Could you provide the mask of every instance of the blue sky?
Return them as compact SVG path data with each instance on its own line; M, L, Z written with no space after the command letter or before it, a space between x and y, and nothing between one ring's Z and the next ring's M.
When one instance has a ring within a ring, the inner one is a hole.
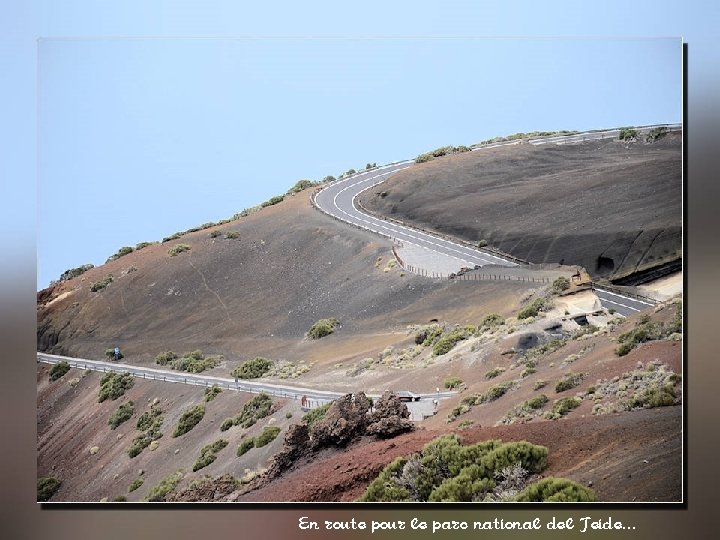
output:
M36 237L38 289L65 270L84 263L100 264L120 247L153 240L204 222L224 218L282 192L300 178L316 179L373 161L380 163L411 157L439 145L472 143L491 136L529 130L579 129L680 120L680 35L695 43L700 65L717 61L717 52L703 47L713 42L711 28L719 9L699 2L679 6L673 2L607 2L601 7L583 3L453 2L438 10L436 2L341 4L321 2L253 7L235 2L127 2L112 4L73 0L59 3L39 0L12 6L1 52L21 91L5 99L9 120L24 119L14 131L4 130L2 141L11 159L0 165L4 178L25 178L4 188L36 203L36 223L9 240L12 245ZM9 204L4 216L11 223L27 206Z
M681 120L680 40L560 39L278 39L48 39L39 42L39 82L38 287L43 287L67 268L86 263L100 264L121 246L159 239L179 230L230 216L286 190L300 178L318 179L372 162L385 163L447 144L470 144L492 136L532 130L585 129L611 126L677 122Z

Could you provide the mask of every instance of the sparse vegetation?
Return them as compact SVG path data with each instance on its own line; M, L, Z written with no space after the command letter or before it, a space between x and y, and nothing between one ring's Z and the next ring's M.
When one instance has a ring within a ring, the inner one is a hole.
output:
M579 385L583 378L583 373L572 374L574 373L568 373L561 379L556 383L555 389L556 393L560 393L568 390L574 388Z
M328 318L326 319L321 319L314 323L313 325L307 333L307 336L311 339L319 339L323 337L327 336L333 333L338 325L339 325L339 321L335 318Z
M562 130L558 131L544 131L522 132L515 133L507 136L499 136L481 141L481 142L472 146L482 146L490 144L528 138L541 137L560 135L569 135L578 133L578 131L568 130Z
M136 243L135 250L137 251L149 246L155 243L156 242L141 242L137 244Z
M551 291L556 294L558 294L570 288L570 282L565 276L560 276L554 280L551 286Z
M265 446L274 440L280 432L282 430L276 426L269 426L264 428L262 433L254 438L254 444L257 449L258 448Z
M478 241L477 246L479 248L483 248L487 246L488 244L487 240L485 239L480 239L482 240Z
M175 256L179 254L190 250L191 246L187 244L181 243L180 243L167 250L168 255L173 256Z
M491 329L504 324L505 322L503 317L495 313L491 313L491 314L486 315L481 324L481 328Z
M618 135L619 140L628 141L637 140L637 132L635 128L629 127L624 127L619 129L619 137Z
M225 431L234 425L238 425L244 428L248 428L255 424L258 420L268 416L272 411L272 399L267 394L261 393L248 401L243 407L242 411L237 417L226 419L221 426L221 431Z
M315 408L309 411L303 416L302 421L304 423L309 427L313 425L316 422L324 417L333 402L329 402L325 404Z
M113 348L109 348L105 350L105 356L110 360L115 360L115 349ZM120 360L124 358L123 352L119 351L117 356L117 360Z
M526 306L518 313L517 317L520 321L528 318L537 316L541 310L547 306L546 301L542 298L535 298L531 303Z
M128 488L128 492L132 492L138 489L143 485L144 481L143 479L139 478L138 478L131 483Z
M646 137L646 142L654 142L666 136L668 132L668 127L662 126L660 127L654 128L649 131Z
M534 391L535 390L538 390L546 386L546 381L542 380L537 380L533 386Z
M263 208L270 206L275 205L283 201L285 196L281 195L276 196L272 197L267 201L263 202L260 206Z
M115 429L120 425L131 418L134 412L134 405L132 401L128 401L128 402L121 404L115 412L109 417L108 423L113 431Z
M239 239L240 237L240 233L237 231L227 231L224 236L227 239Z
M37 502L46 502L55 494L60 487L62 483L60 480L52 477L44 477L37 480Z
M428 346L433 345L437 339L441 336L443 332L443 328L438 325L431 325L426 327L425 327L416 332L414 339L415 343L419 345Z
M200 456L193 466L192 470L195 472L211 464L216 460L218 452L223 449L229 444L227 440L220 439L210 444L205 446L201 450Z
M143 413L138 420L136 424L137 429L143 433L134 438L132 443L128 451L128 457L133 458L138 455L154 441L160 439L163 435L160 430L164 420L161 409L157 403L150 406L150 410Z
M528 473L540 473L547 465L547 448L523 442L503 443L497 440L484 441L473 445L463 446L455 435L446 435L428 443L420 453L398 458L384 468L376 480L371 483L360 500L368 502L412 501L430 501L441 502L494 500L502 495L511 500L507 493L506 476L510 476L509 467L519 466ZM517 475L525 478L528 474Z
M212 369L222 362L223 357L219 355L204 356L200 350L183 353L183 356L179 357L171 351L160 353L156 358L156 363L160 365L165 365L169 364L173 370L181 371L191 373L200 373L208 369Z
M441 147L426 153L420 154L415 160L416 163L422 163L430 161L435 158L444 156L450 154L465 152L470 151L470 148L466 146L444 146L446 147Z
M255 444L254 438L250 438L242 441L238 448L237 453L238 458L246 453L251 449L254 448Z
M211 238L216 238L222 235L222 232L218 230L213 230L215 231L212 231L207 235Z
M167 351L161 353L157 355L155 360L156 364L164 366L178 358L177 354L171 351Z
M181 469L175 473L171 474L166 477L156 486L152 488L144 500L151 502L156 502L163 501L168 494L174 490L182 479L184 475L183 471Z
M207 387L204 392L204 402L210 402L222 392L222 389L217 385L212 385L211 387Z
M58 281L61 282L70 280L81 275L90 269L94 268L94 264L86 264L78 267L69 269L63 272L60 276Z
M552 411L546 414L546 418L553 420L567 415L570 411L580 406L581 402L581 399L576 397L564 397L554 403Z
M450 351L458 342L466 339L472 335L476 329L473 327L467 327L465 328L457 328L443 334L433 345L433 356L438 356L443 355Z
M112 261L129 254L133 252L134 248L130 246L125 246L120 248L117 252L110 257L108 258L106 262L108 262Z
M313 187L317 185L317 183L306 179L302 179L297 182L293 187L288 190L287 194L289 195L298 193L310 187Z
M271 368L273 364L271 360L261 357L257 357L244 363L232 370L231 375L236 378L247 379L254 379L259 378L266 374Z
M639 344L646 342L661 339L671 333L674 328L664 329L662 322L653 322L648 318L641 318L637 326L632 330L619 336L618 341L620 344L616 350L617 356L623 356L627 354Z
M101 403L108 399L114 400L124 395L125 391L131 388L134 384L134 380L131 374L125 373L122 374L111 372L104 375L101 380L98 401Z
M61 361L60 363L54 364L49 373L49 381L55 381L59 379L65 375L70 369L69 363L65 361Z
M485 373L485 378L487 379L491 379L496 377L505 372L505 368L501 367L496 367L492 369Z
M459 387L463 382L460 378L456 377L451 377L444 380L444 387L447 389L454 389Z
M91 292L97 292L103 290L113 281L113 277L110 273L103 278L91 284L90 289Z
M184 412L180 418L172 436L175 438L185 434L194 428L202 419L205 413L205 403L200 403L190 408Z
M528 486L519 493L515 500L519 502L592 502L596 501L596 497L593 491L573 481L566 479L549 477L541 480Z

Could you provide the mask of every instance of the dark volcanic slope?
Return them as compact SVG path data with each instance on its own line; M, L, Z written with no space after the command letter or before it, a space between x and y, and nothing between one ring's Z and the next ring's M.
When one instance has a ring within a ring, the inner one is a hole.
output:
M583 265L593 276L615 279L681 259L681 204L682 196L681 133L675 132L653 143L607 140L567 146L526 144L502 147L444 157L405 170L361 197L361 201L370 211L402 220L413 225L449 234L474 242L484 238L493 246L532 262L560 262Z
M329 358L348 354L372 356L398 338L391 335L414 323L426 323L432 318L460 323L477 322L494 299L508 315L527 286L519 284L481 283L455 283L406 275L398 268L383 272L392 255L388 242L372 234L338 222L310 207L309 191L217 229L224 231L239 231L239 239L211 238L208 230L185 235L179 240L144 248L88 272L39 295L45 299L38 310L38 350L101 359L106 348L120 345L129 362L150 361L160 352L168 349L178 352L200 349L209 354L224 354L229 361L260 355L276 359L301 360ZM303 341L304 334L316 320L335 316L343 326L333 335L314 343ZM110 273L115 279L105 290L90 292L90 285ZM191 250L170 258L166 250L179 242L191 245ZM56 298L47 304L47 296Z

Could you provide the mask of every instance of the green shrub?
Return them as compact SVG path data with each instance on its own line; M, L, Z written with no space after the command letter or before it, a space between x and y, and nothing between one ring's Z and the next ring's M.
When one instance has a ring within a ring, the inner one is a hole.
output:
M546 386L547 382L543 380L539 380L534 383L533 388L534 390L538 390Z
M468 335L464 329L456 329L441 336L433 346L433 355L438 356L443 355L450 351L459 341L467 339Z
M229 444L227 440L220 439L210 444L205 446L201 450L200 456L193 466L193 473L209 465L216 460L217 453Z
M583 378L583 374L576 374L568 373L561 379L556 383L555 389L556 393L564 392L570 389L574 388L579 385Z
M574 409L578 407L581 403L581 399L574 397L567 397L556 401L552 409L551 418L558 418L564 416Z
M86 264L79 267L69 269L65 271L60 275L59 280L61 282L66 281L79 276L91 269L94 268L94 264Z
M134 405L132 401L128 401L128 402L121 404L117 410L109 417L108 423L113 431L115 429L120 425L131 418L131 417L134 412Z
M240 233L237 231L229 231L225 233L225 238L228 239L236 239L240 238Z
M115 400L124 395L125 391L131 388L134 384L134 380L131 374L125 373L121 374L112 372L104 375L101 380L98 401L101 403L107 399Z
M210 402L218 395L223 391L218 385L214 385L206 388L204 394L204 402Z
M596 498L593 491L573 481L567 479L548 477L529 485L516 496L515 500L519 502L595 502Z
M258 357L244 362L239 366L232 370L231 375L236 378L247 379L255 379L261 377L270 370L273 365L272 361L268 359L260 357Z
M65 375L70 369L69 363L65 361L61 361L60 363L54 364L49 373L49 380L53 381L57 380Z
M168 255L173 256L175 256L179 254L190 250L191 246L187 244L179 243L181 244L177 244L171 248L167 251Z
M433 344L443 333L443 329L437 325L426 327L417 332L414 339L416 344L421 344L424 346L429 346Z
M153 244L153 242L139 242L135 247L135 251L140 250Z
M178 358L178 355L172 351L167 351L161 353L157 355L155 360L156 364L164 366Z
M488 328L493 328L497 326L503 325L505 322L504 318L499 315L495 313L491 313L484 318L481 324L481 327Z
M368 487L360 500L369 502L412 501L466 501L483 500L496 486L495 478L508 467L518 465L530 473L538 473L547 466L547 448L524 442L503 443L495 439L463 447L456 435L447 435L438 438L427 444L419 454L395 458Z
M325 176L322 181L324 183L328 183L335 182L336 180L336 178L334 176L330 175L326 176Z
M648 133L646 137L646 142L653 142L662 138L666 136L668 132L667 127L662 126L660 127L651 129Z
M151 429L155 425L157 421L161 416L163 411L156 405L152 405L150 410L143 413L139 418L136 424L137 429L141 431L146 431Z
M288 411L285 416L287 420L288 419L289 419L293 417L293 413Z
M298 193L310 187L317 185L314 181L303 179L297 182L287 193L289 195Z
M202 419L205 413L205 406L203 402L190 408L184 412L179 420L172 437L178 437L184 435L195 427Z
M127 498L123 495L119 495L119 496L114 497L111 502L127 502Z
M217 366L222 360L222 356L217 355L213 356L204 356L201 351L198 350L184 353L182 357L176 358L170 361L171 369L191 373L200 373L207 369L211 369Z
M61 481L52 477L44 477L37 480L37 502L43 502L48 501L56 492L58 490L62 483Z
M140 478L138 478L131 483L128 488L128 492L132 492L136 490L142 486L144 482L144 480Z
M624 127L620 128L619 135L619 140L624 140L628 141L633 140L637 138L637 132L634 128L630 127Z
M497 384L493 386L481 395L481 403L484 403L496 400L503 396L506 392L514 386L514 382L508 382Z
M255 437L255 447L258 448L265 446L274 440L280 432L282 430L276 426L269 426L264 428L262 433Z
M541 408L549 401L548 397L544 394L539 395L534 397L528 400L523 404L523 408L527 408L529 409L536 410Z
M280 195L279 196L275 196L271 198L267 201L263 202L260 206L263 208L270 206L275 205L283 201L284 197L284 196Z
M505 372L505 368L501 367L496 367L492 369L485 373L485 378L487 379L491 379L496 377Z
M134 251L134 247L127 246L120 248L116 253L107 259L107 262L114 260L131 253Z
M233 418L228 418L223 421L223 422L220 427L220 430L224 432L225 431L226 431L235 425L234 420Z
M630 408L652 408L666 406L673 406L676 402L676 396L672 385L666 385L662 387L654 386L647 388L633 397L630 403Z
M324 417L333 402L329 402L324 404L309 411L303 416L302 421L304 423L309 427L313 425L316 422Z
M91 284L90 289L91 292L97 292L107 287L113 281L113 277L110 273L100 280Z
M238 448L237 453L238 457L242 456L255 446L255 442L254 438L250 438L242 441Z
M483 248L487 246L488 244L487 240L486 239L482 239L478 242L477 247L479 248Z
M169 236L162 239L162 243L164 243L173 240L178 239L183 236L184 232L177 232Z
M553 281L551 288L553 293L557 294L568 289L570 286L570 282L565 276L560 276Z
M184 476L182 470L180 470L175 473L171 474L166 477L156 486L152 488L144 500L151 502L156 502L163 501L167 495L175 489Z
M655 323L650 321L649 316L646 315L647 319L642 317L637 327L630 331L619 336L618 341L620 344L616 350L617 356L623 356L627 354L639 344L645 342L660 339L668 334L664 330L662 323ZM672 324L670 328L674 328Z
M334 318L328 318L324 319L321 319L314 323L307 333L307 337L311 339L319 339L323 337L327 336L333 333L335 329L339 324L338 320Z
M222 233L223 232L216 230L209 232L209 237L212 238L216 238L222 235Z
M447 389L454 389L460 386L463 382L460 378L456 377L450 377L444 381L444 387Z
M234 425L238 425L244 428L248 428L255 424L258 420L268 416L272 410L272 400L269 395L262 393L247 401L244 405L240 415L233 420Z
M537 316L540 311L544 308L546 304L544 299L540 298L536 298L531 303L526 306L519 312L517 316L519 320L523 320L528 318Z

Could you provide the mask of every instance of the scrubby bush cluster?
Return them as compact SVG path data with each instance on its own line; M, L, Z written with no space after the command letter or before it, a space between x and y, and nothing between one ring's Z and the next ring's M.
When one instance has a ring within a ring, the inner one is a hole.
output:
M259 357L244 362L234 369L232 370L231 375L236 378L247 379L254 379L259 378L266 374L271 369L273 362L267 358Z
M437 339L441 336L443 332L443 328L438 325L431 325L422 328L416 332L414 339L416 344L426 346L430 346L434 344Z
M185 434L194 428L202 419L205 413L205 403L200 403L191 407L184 412L180 418L172 436L175 438Z
M544 485L531 489L534 484L524 485L547 466L547 448L524 442L503 443L497 440L484 441L473 445L463 446L455 435L446 435L427 444L420 453L398 458L388 465L368 487L360 500L368 502L426 502L458 502L512 500L544 500L555 495L561 489L549 489ZM574 495L568 486L575 485L570 480L562 486L568 500ZM592 493L578 485L576 495L591 498Z
M227 231L224 236L225 239L239 239L241 234L237 231L232 230L234 231Z
M222 391L222 390L218 385L214 385L206 388L204 392L204 401L209 402L215 399Z
M113 431L115 429L120 425L131 418L134 412L134 405L133 401L128 401L128 402L121 404L115 412L109 417L108 423Z
M302 422L309 427L315 423L323 418L332 404L332 402L328 402L307 412L302 418Z
M253 448L261 448L276 439L281 430L278 426L269 426L264 428L261 434L253 438L244 439L237 449L237 456L239 457L243 455Z
M582 380L584 375L581 373L568 373L556 383L555 390L556 393L560 393L568 390L574 388L579 385Z
M108 258L106 262L109 262L120 258L133 252L134 248L130 246L125 246L120 248L117 252Z
M457 328L443 334L433 345L433 356L440 356L445 354L451 350L458 342L466 339L472 335L476 330L473 326L472 328L467 327L465 328Z
M593 491L571 480L560 478L549 477L543 479L528 486L518 494L515 500L519 502L594 502L597 500Z
M164 366L168 365L174 370L192 373L200 373L208 369L212 369L221 363L223 358L221 355L214 355L206 356L199 350L187 352L180 356L172 351L166 351L157 355L155 360L156 364Z
M240 414L234 418L229 418L224 421L221 426L221 431L225 431L231 427L239 425L244 428L249 428L259 420L270 415L272 411L273 403L269 395L262 393L246 402Z
M653 142L662 138L666 136L668 132L668 128L664 126L654 128L649 131L646 137L646 142Z
M666 325L662 322L652 322L647 314L639 320L636 327L630 331L622 334L618 338L619 345L615 352L619 356L623 356L627 354L639 344L650 341L663 339L682 332L682 304L678 304L676 310L675 318Z
M173 256L175 256L179 254L190 250L191 246L187 244L181 243L180 243L167 250L168 255Z
M556 294L558 294L570 288L570 282L565 276L560 276L554 280L551 286L551 291Z
M134 491L138 489L143 485L144 481L143 479L139 478L135 480L128 486L128 491L129 493Z
M487 379L491 379L496 377L505 372L505 368L501 367L496 367L492 369L485 373L485 378Z
M449 154L460 153L470 151L470 148L466 146L444 146L446 147L441 147L426 153L421 154L415 158L415 163L422 163L427 162L437 157L441 157Z
M460 378L456 377L451 377L444 380L444 387L447 389L454 389L459 387L463 382Z
M113 277L110 273L103 278L91 284L90 289L91 292L97 292L107 287L113 281Z
M481 329L492 329L505 323L505 319L501 316L495 313L491 313L484 317L481 324Z
M86 264L81 266L74 268L69 269L63 272L60 276L58 280L60 282L67 281L73 278L81 275L90 269L94 268L94 264Z
M302 179L297 182L293 187L288 190L287 195L290 195L298 193L310 187L313 187L317 185L317 183L307 179Z
M624 127L619 129L619 137L618 135L619 140L628 141L637 140L637 130L631 127Z
M453 422L457 417L470 411L472 407L497 400L501 397L508 391L516 386L516 381L507 381L509 382L499 383L491 387L483 393L471 395L462 399L459 405L452 409L448 416L447 422Z
M205 446L201 450L200 456L193 466L192 470L195 472L211 464L216 460L218 452L223 449L229 444L227 440L220 439L210 444Z
M100 382L100 388L98 396L98 401L101 403L108 399L114 400L124 395L125 391L131 388L134 384L134 380L131 374L125 373L122 374L111 372L104 375Z
M175 489L184 476L183 470L180 470L175 473L169 475L162 480L158 485L153 487L145 498L144 500L150 502L157 502L164 501L166 496Z
M523 320L532 317L536 317L540 311L545 309L549 307L549 306L546 300L542 298L535 298L533 301L522 309L520 311L517 316L518 320Z
M65 375L70 369L69 363L65 361L61 361L60 363L54 364L49 373L49 380L53 381L57 380Z
M502 420L501 423L506 424L512 424L520 420L524 421L540 414L540 410L546 405L549 400L545 394L540 394L527 400L509 411Z
M333 333L340 323L336 318L328 318L324 319L321 319L314 323L307 333L307 337L311 339L319 339Z
M263 208L270 206L275 205L283 201L284 200L284 196L282 195L278 195L280 196L275 196L271 197L268 201L263 202L260 206Z
M48 501L60 487L62 483L60 480L52 477L45 477L37 479L37 502L43 502Z
M553 420L564 416L574 409L580 406L582 400L577 397L566 397L555 401L551 412L546 413L546 418Z
M139 418L135 426L141 433L133 439L132 443L128 451L128 455L131 459L138 455L154 441L160 439L163 435L160 430L162 426L164 419L162 415L162 410L156 402L150 408L150 410L143 413Z

